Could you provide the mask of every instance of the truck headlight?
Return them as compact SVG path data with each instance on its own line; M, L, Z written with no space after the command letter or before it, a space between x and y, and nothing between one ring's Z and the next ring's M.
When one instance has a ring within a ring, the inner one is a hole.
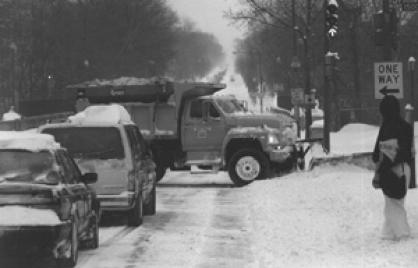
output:
M267 141L268 144L279 144L279 141L276 135L272 134L268 134Z

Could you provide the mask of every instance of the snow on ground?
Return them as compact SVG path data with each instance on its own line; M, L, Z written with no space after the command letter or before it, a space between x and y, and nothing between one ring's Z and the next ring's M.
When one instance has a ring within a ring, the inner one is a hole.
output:
M379 238L381 225L383 221L383 196L380 190L376 190L371 186L372 172L357 167L344 164L336 166L323 166L308 172L299 172L275 179L255 182L248 186L248 196L252 213L253 228L256 230L255 251L261 267L418 267L418 190L410 190L406 199L406 207L413 235L411 239L398 242L386 241Z
M54 211L46 209L40 209L18 206L2 206L0 209L0 226L52 226L57 225L61 223L57 215Z
M4 113L2 117L2 121L10 121L19 120L21 119L21 115L14 111L14 107L12 106L8 112Z

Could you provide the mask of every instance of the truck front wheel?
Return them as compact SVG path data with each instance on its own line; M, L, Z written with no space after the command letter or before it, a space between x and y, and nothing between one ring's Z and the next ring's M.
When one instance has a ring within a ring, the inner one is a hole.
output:
M264 154L258 150L254 149L243 149L234 153L231 158L229 162L228 169L229 176L236 186L243 186L248 184L254 181L254 180L266 178L269 172L270 167L268 158Z

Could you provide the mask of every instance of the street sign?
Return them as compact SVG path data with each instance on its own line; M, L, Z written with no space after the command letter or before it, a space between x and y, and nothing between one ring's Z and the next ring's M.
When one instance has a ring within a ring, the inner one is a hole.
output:
M301 106L304 102L305 95L304 94L304 89L302 88L292 88L291 91L291 101L292 105L299 106Z
M374 63L375 85L375 99L381 99L388 94L393 95L399 99L403 99L403 81L402 62L380 62L378 63Z
M402 7L403 11L418 11L418 0L402 0Z

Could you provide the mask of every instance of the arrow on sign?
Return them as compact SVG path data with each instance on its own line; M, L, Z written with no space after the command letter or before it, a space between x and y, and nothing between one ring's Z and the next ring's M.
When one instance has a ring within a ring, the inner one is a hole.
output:
M400 91L401 90L397 88L395 89L388 89L387 86L384 87L378 91L382 94L385 95L392 93L399 93Z

